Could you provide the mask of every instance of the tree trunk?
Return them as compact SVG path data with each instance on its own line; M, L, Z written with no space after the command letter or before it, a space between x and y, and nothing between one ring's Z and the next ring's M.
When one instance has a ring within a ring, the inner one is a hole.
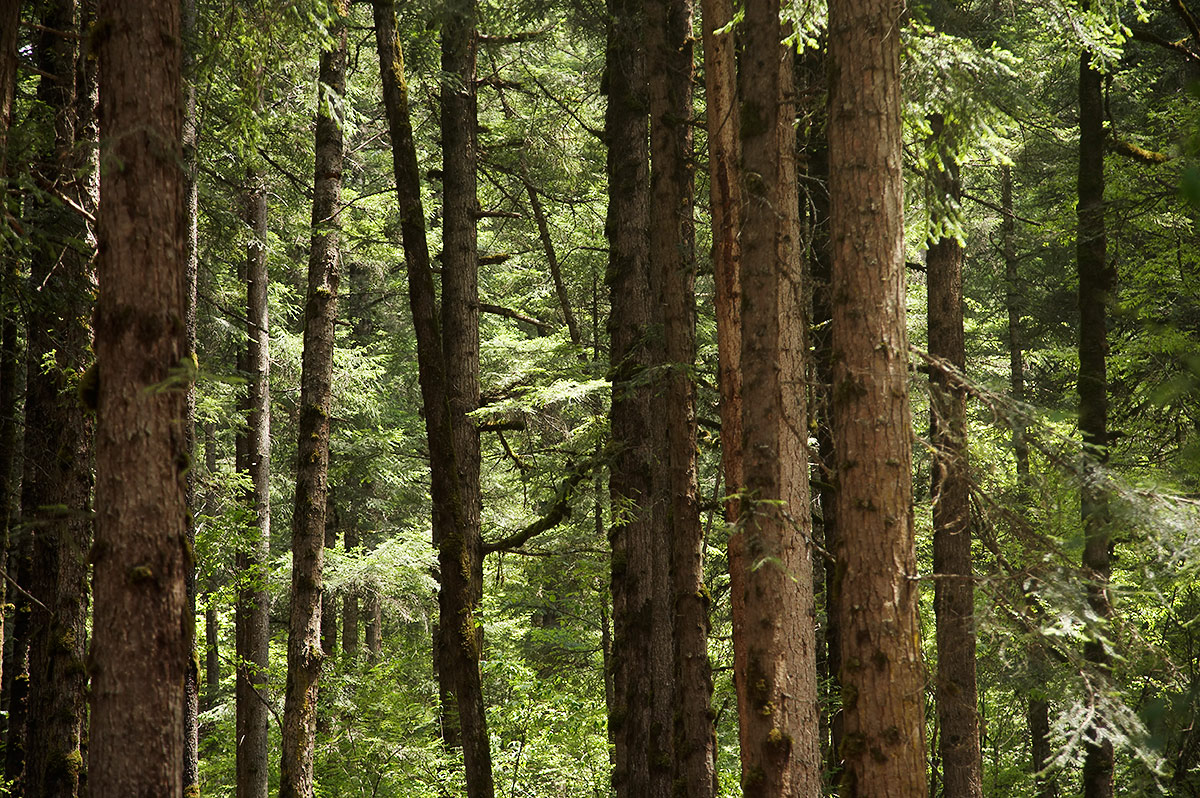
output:
M931 473L933 530L934 608L936 618L937 674L935 691L939 729L939 744L944 798L982 798L982 763L979 734L970 513L970 495L965 390L936 362L930 372L930 438L934 451ZM927 254L928 320L929 354L962 373L966 366L963 323L962 246L955 237L944 237L930 243ZM941 114L932 117L933 146L940 148L945 171L933 175L931 188L940 198L937 204L948 208L962 199L957 164L943 137L949 135Z
M93 636L89 663L91 708L88 742L88 794L94 798L182 794L184 682L190 656L181 619L186 611L185 577L191 565L187 542L186 441L183 429L186 383L192 378L185 335L185 212L182 137L181 31L179 3L162 0L107 0L100 5L95 44L104 78L100 96L104 174L99 214L99 294L96 329L99 400L96 439L96 543L92 550L94 595Z
M280 798L314 798L313 765L318 684L323 656L320 637L323 548L325 529L335 323L340 261L340 196L343 159L343 136L339 122L329 114L329 106L344 97L347 59L346 1L339 0L334 9L339 18L332 29L333 49L321 52L319 72L320 91L332 93L332 101L319 101L316 121L314 197L305 315L295 499L292 527L292 576L288 644L288 660L282 744Z
M641 2L611 0L606 60L607 106L605 127L609 200L606 233L609 244L608 285L612 301L608 325L613 388L610 419L613 454L610 467L613 627L614 710L608 718L614 739L613 789L618 797L664 798L670 794L671 684L663 682L662 649L661 621L666 615L657 594L667 570L661 559L665 547L653 502L658 493L655 443L657 427L653 414L652 390L647 372L661 358L650 341L655 309L649 267L648 104L646 60L641 38L647 23Z
M216 606L211 597L215 587L211 583L205 586L208 594L205 610L205 687L202 698L202 711L208 711L214 707L220 688L220 663L218 646L219 628ZM204 506L204 515L209 519L215 518L217 513L217 500L216 479L217 463L215 430L210 422L205 427L205 474L206 478Z
M1102 74L1093 67L1091 55L1086 50L1080 54L1079 82L1080 104L1080 148L1078 182L1078 218L1077 257L1080 319L1079 340L1079 426L1084 442L1084 477L1081 489L1081 515L1085 537L1082 564L1088 581L1087 596L1089 605L1102 625L1109 625L1113 612L1107 591L1111 571L1108 501L1099 472L1107 461L1107 306L1116 282L1115 268L1107 264L1104 210L1104 144ZM1101 738L1102 718L1086 731L1087 742L1083 773L1084 798L1110 798L1113 794L1114 751L1111 740ZM1101 638L1111 636L1110 630L1096 630L1084 647L1085 658L1095 665L1103 680L1108 678L1112 661Z
M240 364L248 386L244 402L246 425L243 439L239 442L240 456L237 468L248 477L249 487L243 499L252 520L244 530L235 557L238 588L235 609L236 674L235 683L236 798L267 798L269 771L268 749L269 706L267 692L269 649L269 598L267 580L270 552L270 435L268 274L265 243L268 232L268 211L265 180L255 169L247 172L247 191L244 220L252 238L247 242L245 267L247 344Z
M322 593L321 614L321 646L325 657L331 657L336 655L337 649L339 615L337 611L337 597L327 589ZM326 551L336 548L338 537L337 531L340 515L331 495L327 501L325 524L324 545Z
M92 537L90 512L93 422L67 380L84 370L90 358L93 266L82 216L62 203L35 202L29 214L40 233L31 260L27 323L24 479L22 493L23 520L31 529L32 543L28 590L40 600L30 606L29 692L25 739L24 794L77 796L83 763L81 749L85 710L88 589L87 559ZM61 0L47 8L42 31L34 54L42 74L37 97L54 115L54 146L39 155L40 180L85 208L96 208L85 177L76 178L76 170L90 166L78 134L89 127L76 108L77 40L56 32L80 30L80 9L73 0Z
M382 647L382 607L378 594L373 593L366 603L366 614L365 641L369 660L376 663L381 655Z
M342 631L343 651L350 657L356 656L359 649L359 605L360 593L352 589L347 591L343 598L342 605ZM350 552L355 551L360 544L359 533L356 523L356 519L352 518L345 525L345 551Z
M188 353L197 365L197 316L199 257L198 223L199 219L197 147L198 127L195 78L196 28L196 0L182 0L182 15L184 98L183 144L185 184L186 232L185 268L187 285L185 325ZM199 796L199 730L200 692L199 653L196 647L195 625L197 589L195 561L186 577L187 602L185 624L189 634L188 646L192 654L185 684L183 788L185 798ZM197 452L196 417L196 387L192 382L187 391L185 428L187 455L194 460ZM198 468L192 467L187 472L188 525L188 539L194 553L196 538L196 515L198 510L197 481Z
M437 314L437 304L421 199L419 174L410 118L402 52L397 34L394 5L390 0L374 0L373 7L377 46L380 59L382 89L393 150L393 163L412 316L417 343L418 372L424 410L430 460L433 542L437 547L445 530L453 528L459 493L446 384L446 369ZM434 635L434 668L439 684L442 736L446 747L458 746L457 716L453 711L453 673L441 663L440 624Z
M707 652L709 598L703 580L703 537L697 495L695 393L691 375L695 359L695 233L693 217L692 132L692 0L654 0L646 4L649 87L651 179L650 189L652 206L661 210L651 218L649 233L651 282L656 285L656 303L662 308L665 364L658 392L662 399L666 441L662 485L668 547L673 669L670 677L674 683L672 781L676 791L698 798L715 794L714 748L715 736L710 712L712 681Z
M905 277L903 239L899 78L900 4L894 0L847 0L831 5L829 22L831 239L833 256L834 436L839 475L837 513L840 531L837 570L842 661L841 674L844 719L842 796L925 798L924 673L920 657L911 477L911 419L908 401L908 348L905 325Z
M458 710L468 795L472 798L491 798L494 794L490 749L479 668L484 634L476 615L482 592L480 449L478 430L470 414L479 407L479 325L476 170L477 144L475 0L453 0L447 4L442 33L441 131L443 148L443 181L442 326L447 396L458 485L458 500L452 523L438 541L440 581L439 605L442 667L450 669Z
M820 793L821 767L819 754L811 533L809 502L805 370L805 313L799 257L799 216L796 176L792 52L784 46L778 1L746 3L746 44L740 77L743 183L741 277L743 444L744 622L746 703L739 705L743 793L748 796L815 796Z

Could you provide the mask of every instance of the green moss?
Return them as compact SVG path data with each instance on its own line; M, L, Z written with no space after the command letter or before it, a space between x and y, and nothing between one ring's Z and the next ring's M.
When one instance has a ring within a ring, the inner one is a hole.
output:
M154 574L151 568L147 565L139 565L130 569L128 573L128 578L131 583L138 584L154 580Z

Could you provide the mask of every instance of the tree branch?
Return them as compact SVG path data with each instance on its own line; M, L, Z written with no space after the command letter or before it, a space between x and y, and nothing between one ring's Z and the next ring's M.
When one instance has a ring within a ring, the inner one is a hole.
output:
M513 534L496 541L483 543L482 549L483 555L517 549L534 537L555 527L569 516L570 508L570 501L574 487L584 480L601 461L597 458L590 458L574 468L559 486L553 503L548 511L540 518Z
M1110 134L1110 146L1113 151L1145 164L1157 165L1165 163L1171 160L1172 156L1159 152L1148 150L1130 142L1119 138L1114 134Z
M480 311L509 318L518 321L529 324L537 328L539 336L544 336L548 334L552 327L552 325L536 318L502 306L486 303L480 303L479 307Z

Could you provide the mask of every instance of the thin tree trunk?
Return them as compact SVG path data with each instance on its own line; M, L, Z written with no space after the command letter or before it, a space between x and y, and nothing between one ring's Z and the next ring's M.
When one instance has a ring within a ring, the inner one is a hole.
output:
M219 628L216 606L211 597L215 587L211 583L205 586L208 594L205 610L205 687L202 697L202 711L207 712L214 707L220 688L220 663L218 646ZM218 505L216 482L217 459L216 452L216 435L212 424L208 422L205 426L205 485L204 516L210 520L216 517Z
M376 663L381 655L382 647L382 606L377 593L372 593L366 604L366 615L365 642L369 660Z
M280 798L314 798L313 766L318 685L323 657L320 640L322 575L328 472L333 359L340 262L340 197L344 139L339 122L329 114L330 102L318 102L315 145L316 154L311 243L305 313L296 488L292 527L292 576L288 644L288 662L282 742ZM321 53L318 85L336 99L345 96L347 41L345 19L349 11L345 0L339 0L334 9L339 19L332 28L332 49Z
M339 617L337 610L337 597L327 588L322 592L321 615L321 645L325 657L335 656L337 652ZM339 519L340 515L332 496L328 496L325 523L324 547L327 551L337 548Z
M935 364L930 373L930 438L934 451L931 474L933 545L937 659L936 697L944 798L982 798L982 757L980 752L974 620L974 585L972 567L969 480L965 390L944 370ZM927 254L928 320L929 353L961 373L966 367L963 323L962 246L956 238L944 237L930 243ZM949 135L941 114L932 118L932 146L939 147L945 170L933 175L931 189L939 195L938 205L948 207L962 198L957 164L942 138Z
M1079 341L1079 426L1085 447L1084 476L1081 492L1081 515L1085 537L1082 564L1088 579L1087 595L1089 606L1103 625L1110 623L1113 613L1107 589L1111 572L1108 500L1098 473L1107 460L1107 306L1116 282L1115 269L1107 263L1104 211L1104 112L1101 73L1093 67L1091 54L1086 51L1081 52L1079 74L1080 114L1080 148L1078 182L1078 220L1077 255L1080 318ZM1084 798L1112 798L1114 755L1112 741L1101 737L1103 720L1099 718L1086 732L1087 742L1083 773ZM1083 653L1105 680L1110 676L1111 660L1103 640L1111 632L1090 635Z
M707 653L709 599L703 580L703 536L697 494L695 392L691 374L695 359L695 231L693 218L692 137L691 129L693 73L692 0L656 0L647 3L647 54L649 65L650 151L653 167L650 190L653 207L660 209L649 224L651 283L657 283L657 304L662 308L665 364L659 393L663 400L666 441L663 508L666 512L670 594L674 696L672 702L673 731L672 782L676 791L697 798L715 794L714 748L715 736L710 710L712 682Z
M646 372L662 358L649 338L655 316L649 264L648 103L646 59L641 37L647 23L641 2L610 0L606 68L608 102L605 126L609 199L606 233L609 244L608 284L612 301L608 325L612 379L610 491L613 518L609 536L612 549L613 649L614 710L609 719L614 738L613 788L618 798L666 798L670 793L671 716L662 712L671 700L671 684L663 683L662 654L662 619L667 617L658 603L666 567L660 560L665 541L659 524L665 516L655 511L654 502L659 495L655 443L659 427L653 413L653 392Z
M924 673L920 655L911 477L911 418L908 401L908 349L905 322L899 75L900 4L894 0L847 0L830 5L829 54L831 65L829 137L830 156L831 236L833 250L834 435L839 477L837 514L840 531L837 569L842 660L841 675L844 720L842 796L925 798Z
M31 218L45 235L32 257L27 318L26 443L22 496L23 518L32 533L31 568L27 585L39 601L31 604L28 708L25 737L24 793L30 796L77 796L83 764L81 746L85 708L86 673L87 559L92 537L90 509L93 421L68 385L67 376L82 371L90 357L93 267L82 217L64 204L43 202L31 209ZM91 165L77 133L88 129L76 106L77 40L56 32L80 29L80 8L73 0L60 0L47 8L42 31L34 55L43 74L37 98L54 113L55 144L39 156L40 180L84 207L96 207L85 178L75 178L76 168Z
M539 232L539 238L543 246L555 290L572 343L577 347L582 347L582 342L579 327L571 305L560 265L550 232L547 217L537 191L522 164L522 177Z
M191 565L187 543L186 440L182 429L189 355L183 322L186 305L185 208L182 139L181 33L179 3L174 0L107 0L100 5L95 45L104 77L99 110L104 126L102 164L121 164L105 171L99 213L99 294L95 345L99 374L99 401L96 440L96 543L92 550L94 595L93 634L89 664L91 707L88 741L88 794L93 798L178 795L182 793L183 697L189 652L181 619L186 611L185 577Z
M441 663L452 672L461 732L467 788L469 798L492 798L494 791L490 749L479 668L484 634L476 615L482 592L480 445L477 428L470 414L479 407L479 325L476 170L477 144L475 0L452 0L447 5L442 31L441 125L443 160L442 332L448 406L458 481L458 500L453 523L439 540Z
M357 590L349 589L344 596L342 603L342 639L343 651L350 657L357 655L359 648L359 605L360 595ZM359 531L354 517L347 521L345 529L345 551L350 552L354 551L360 546Z
M739 706L743 793L748 796L816 796L820 793L821 769L819 753L811 534L809 503L805 369L805 314L799 255L799 214L796 179L792 52L783 46L778 1L746 2L746 45L740 76L743 181L741 282L742 364L744 586L747 702Z
M197 364L197 310L199 269L197 151L198 124L195 85L196 13L195 0L181 0L182 14L184 97L183 147L184 160L186 223L186 267L187 298L185 322L188 351L193 362ZM190 666L186 676L184 707L184 734L183 795L192 798L199 795L199 727L200 695L199 653L196 647L195 624L197 589L195 561L186 578L187 601L185 627L189 633ZM187 393L185 427L188 458L194 460L197 452L196 417L196 387L190 382ZM188 522L188 539L194 553L196 538L196 515L198 510L197 479L198 468L190 467L187 474Z
M442 340L437 315L437 304L421 199L419 174L410 117L402 51L397 34L394 5L390 0L374 0L373 9L383 94L393 151L393 163L412 316L417 343L418 372L424 410L430 459L433 541L436 547L447 530L454 528L456 508L460 502L447 392ZM443 742L448 748L458 746L457 716L453 709L453 674L441 661L440 628L434 633L434 668L439 685Z
M241 366L248 385L245 400L246 425L237 468L248 477L249 487L243 498L252 518L235 553L238 586L235 609L235 726L236 798L267 798L269 774L268 744L269 710L267 691L269 655L269 598L267 580L270 539L270 441L268 273L265 243L268 232L268 210L265 181L259 172L248 170L245 221L251 237L247 244L245 266L247 343Z

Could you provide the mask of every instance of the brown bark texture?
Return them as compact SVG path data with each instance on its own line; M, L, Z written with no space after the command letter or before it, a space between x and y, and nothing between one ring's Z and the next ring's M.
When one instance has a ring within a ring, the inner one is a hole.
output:
M85 655L88 593L86 560L92 537L90 513L93 421L70 384L89 365L94 275L83 217L60 202L32 202L28 212L41 234L33 243L27 304L24 480L22 484L22 518L33 540L27 589L40 600L30 606L28 711L25 734L24 795L78 795L81 771L86 681ZM85 177L74 177L88 168L86 133L88 125L76 106L76 80L80 54L76 40L42 30L34 52L42 76L37 97L54 116L54 143L39 154L35 166L40 180L86 208L96 208ZM81 8L72 0L59 0L48 7L41 23L52 30L78 30Z
M490 748L479 667L484 634L476 613L482 596L482 553L479 432L470 413L479 408L479 320L477 222L479 210L476 188L477 141L475 0L450 0L443 20L441 50L441 124L443 163L442 333L448 407L458 485L457 504L450 523L437 541L440 580L439 623L442 668L450 670L456 702L469 798L491 798L494 794Z
M956 238L944 237L931 242L927 250L928 336L930 355L937 359L930 371L930 438L934 454L931 464L931 484L933 532L934 606L936 621L937 667L935 690L939 731L938 750L942 771L942 793L945 798L982 798L982 766L976 670L976 650L970 512L970 489L965 390L942 365L961 373L966 369L963 317L963 247ZM934 207L949 207L962 199L957 162L940 137L950 134L940 114L932 117L933 146L941 148L941 161L946 169L931 176L930 190L940 196Z
M739 239L741 198L739 112L736 94L736 62L734 32L729 26L734 14L731 0L701 0L704 61L706 122L708 142L713 263L718 353L718 377L725 520L731 530L728 546L732 622L734 630L744 628L744 558L741 533L737 530L740 489L742 484L741 349L740 243ZM746 706L745 679L737 675L746 673L744 634L734 634L734 681L738 704Z
M104 79L100 94L102 187L99 211L99 295L95 329L99 392L96 438L96 543L92 550L94 605L90 659L91 707L88 746L88 793L95 798L180 795L182 790L184 681L190 656L183 619L186 608L185 577L192 564L187 539L185 396L191 373L185 331L185 206L182 167L182 98L179 3L160 0L107 0L100 4L95 45Z
M670 636L662 634L665 618L666 547L661 528L663 516L654 506L659 493L656 443L659 429L653 412L652 368L662 358L650 330L656 319L650 273L648 220L650 213L648 129L649 104L643 31L647 23L642 2L610 0L606 56L607 106L605 124L609 200L606 224L610 255L606 277L611 299L608 329L610 344L610 375L613 384L610 417L612 454L609 487L613 515L610 528L613 623L612 663L614 699L609 722L614 741L613 788L618 798L666 798L671 792L671 686L669 682Z
M18 280L16 254L9 246L0 246L0 568L11 575L9 564L10 530L14 499L13 470L16 457L16 430L15 417L17 412L16 367L17 313L14 293ZM8 186L13 176L7 151L8 131L11 124L17 74L17 36L21 5L19 0L1 0L0 5L0 224L7 225L4 214L15 211L15 202L8 196ZM8 639L7 613L0 613L0 640ZM0 578L0 604L8 604L8 581ZM11 675L2 669L5 663L0 662L0 686L11 684ZM7 714L0 723L0 734L7 738ZM8 692L0 689L0 702Z
M1087 581L1087 600L1094 613L1106 627L1114 614L1107 589L1111 573L1109 511L1100 473L1108 456L1107 341L1107 307L1116 282L1115 267L1107 263L1104 209L1104 130L1103 75L1093 66L1091 55L1085 50L1079 60L1080 147L1078 181L1078 203L1077 266L1079 289L1079 426L1084 442L1084 477L1081 489L1081 517L1085 535L1082 563ZM1101 735L1104 720L1100 717L1086 733L1087 743L1082 778L1085 798L1112 798L1114 754L1112 742ZM1084 656L1107 680L1112 660L1102 639L1111 633L1106 629L1097 629L1084 647Z
M745 545L744 578L746 669L746 702L739 706L743 794L747 796L814 796L820 793L821 765L819 754L811 531L808 476L804 330L806 318L799 252L799 214L796 175L792 52L783 45L778 2L769 0L746 3L746 42L739 75L743 193L741 226L742 416L743 493L740 520Z
M246 288L246 347L240 360L246 387L243 408L246 418L245 431L239 443L240 454L238 469L247 476L250 485L243 496L250 522L243 531L235 553L237 588L235 611L235 757L237 798L267 798L269 771L269 708L267 690L270 632L268 578L270 537L270 441L268 273L265 243L268 232L268 208L265 183L259 171L252 169L247 172L244 220L251 236L246 246L244 281Z
M342 0L333 9L339 17L332 30L332 48L321 53L319 68L319 91L330 93L318 103L315 139L315 171L303 348L295 497L292 528L292 576L288 642L288 662L283 725L280 788L280 798L314 798L313 766L319 681L323 656L320 641L322 577L328 473L332 378L340 262L340 198L344 139L339 121L329 114L330 105L339 106L345 94L347 51L346 18L349 6Z
M665 424L664 503L669 550L673 644L673 788L695 798L715 793L714 747L715 735L710 712L712 682L707 653L709 599L703 580L703 538L697 494L695 391L691 375L695 357L695 228L693 218L693 145L691 127L693 77L692 0L655 0L646 3L650 125L651 203L658 210L651 218L649 233L651 278L663 316L664 361L658 393L665 408L660 417Z
M833 259L834 432L839 482L837 513L840 530L837 569L842 660L841 675L844 720L842 794L848 798L921 798L925 795L924 676L920 655L911 476L911 419L908 401L908 348L905 325L905 276L903 243L899 74L900 4L894 0L846 0L831 4L829 22L831 235Z
M373 7L377 47L380 60L382 89L393 152L393 163L411 310L417 344L418 375L422 396L430 458L433 538L435 547L447 528L453 523L460 501L447 393L442 341L437 314L437 304L420 192L420 179L411 124L402 52L397 33L394 3L383 0L375 0ZM458 746L457 714L453 711L453 673L441 665L440 632L434 632L434 668L437 675L441 703L443 743L448 747Z

